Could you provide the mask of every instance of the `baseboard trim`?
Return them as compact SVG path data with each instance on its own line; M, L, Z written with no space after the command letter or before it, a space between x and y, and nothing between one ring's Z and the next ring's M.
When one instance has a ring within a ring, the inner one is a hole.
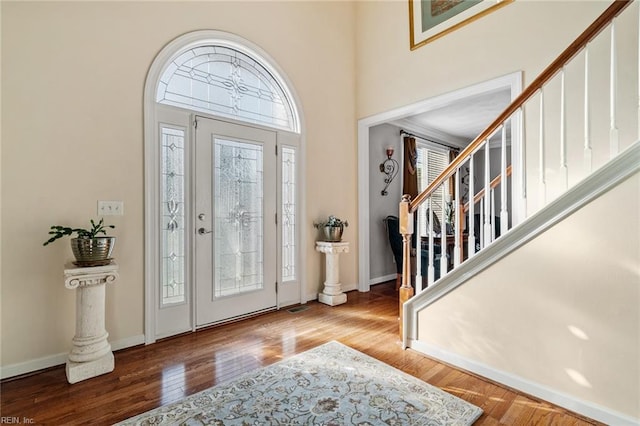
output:
M370 286L389 281L394 280L396 279L397 275L398 274L391 274L379 277L370 279L369 284Z
M358 287L356 283L353 283L349 284L342 284L342 292L346 292L353 291L358 289Z
M355 290L358 290L358 286L355 282L350 284L342 284L342 291L346 293L347 292ZM308 291L306 299L308 301L318 300L318 293L322 291L320 290L312 293Z
M68 353L64 352L22 362L0 367L0 380L34 372L59 365L66 364ZM110 343L113 351L119 350L145 343L144 335L136 335L115 341Z
M68 352L47 356L19 363L7 365L0 368L0 379L4 380L4 379L30 373L34 372L66 363Z
M436 359L504 385L533 396L581 415L608 424L622 426L640 425L640 420L588 401L582 400L521 377L494 368L473 360L420 341L409 339L408 343L410 348Z
M127 338L116 340L118 341L111 342L112 351L116 351L139 345L145 344L145 337L142 333L141 335L132 336Z

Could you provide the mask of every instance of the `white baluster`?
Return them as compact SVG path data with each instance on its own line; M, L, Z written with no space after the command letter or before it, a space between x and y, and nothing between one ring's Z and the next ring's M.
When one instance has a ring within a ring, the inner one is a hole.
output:
M434 258L435 260L434 246L433 218L434 217L432 205L432 197L429 197L428 202L428 212L429 216L428 221L428 251L429 249L428 258L428 266L427 281L429 287L435 280Z
M565 190L568 189L568 178L567 155L566 128L566 96L565 73L565 69L563 68L560 74L560 82L561 86L560 91L560 166L559 171L563 180L564 180Z
M520 186L519 197L519 204L517 209L512 207L512 225L521 223L527 216L527 169L526 165L527 159L527 153L524 129L524 112L522 107L518 109L516 122L518 134L520 142L520 158L519 171L513 170L512 179L513 184L511 192L517 194L518 181Z
M490 198L491 204L490 208L491 212L491 216L492 222L494 221L495 215L495 191L492 187L492 189L490 189ZM495 223L490 223L491 237L491 241L494 241L496 237L495 232Z
M445 208L449 197L448 190L448 178L441 187L442 192L443 191L441 211L441 215L442 219L441 224L441 251L440 274L441 277L447 274L448 270L448 256L447 245L446 216L446 212Z
M585 48L585 59L584 82L584 155L584 166L586 174L589 175L592 171L592 150L590 134L590 102L589 97L590 93L589 88L589 44Z
M484 208L486 197L486 192L480 200L480 218L479 222L480 226L480 249L483 249L485 246L485 238L484 233L485 235L484 229L485 231L484 222L485 212Z
M415 290L416 294L422 291L422 261L421 263L422 255L422 225L423 221L424 213L423 205L420 205L416 213L418 215L415 233L416 243L416 269Z
M617 78L617 63L616 46L615 25L615 21L612 21L611 26L611 36L610 59L610 158L615 157L619 151L619 135L616 120L616 100Z
M540 112L539 135L539 172L540 194L541 202L540 209L546 205L546 193L545 164L545 138L544 131L545 133L544 118L544 93L542 89L540 91Z
M484 228L484 233L483 248L487 246L492 240L491 227L492 217L491 208L491 204L488 198L490 194L491 189L490 182L490 144L489 140L485 140L484 175L484 191L486 202L485 201Z
M454 175L455 189L455 194L454 199L451 205L452 208L455 208L453 232L454 232L454 268L460 264L461 260L460 251L461 243L460 238L461 234L460 223L460 184L461 182L459 178L460 172L460 168L457 169Z
M507 175L506 171L507 167L507 153L506 155L507 148L506 127L504 124L502 127L501 154L501 182L500 186L501 192L501 208L500 212L501 230L501 235L504 235L508 231L509 214L507 204Z
M469 158L470 165L469 178L469 199L468 222L469 226L468 231L468 248L469 258L475 255L475 247L476 243L475 234L475 208L474 169L474 159L472 153Z

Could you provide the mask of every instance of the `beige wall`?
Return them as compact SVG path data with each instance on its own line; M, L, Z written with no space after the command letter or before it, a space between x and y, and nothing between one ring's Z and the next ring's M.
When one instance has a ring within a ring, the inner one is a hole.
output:
M414 51L409 50L408 9L406 1L358 2L357 76L357 116L362 118L416 102L437 95L517 71L524 70L524 84L529 83L609 5L606 1L523 1L517 1Z
M357 234L356 213L355 73L355 6L349 2L6 2L2 2L2 278L2 366L6 366L67 352L74 332L75 294L63 287L62 268L72 256L66 241L42 248L50 224L83 225L96 215L96 200L124 200L125 216L108 218L116 227L117 244L115 253L122 278L107 290L107 326L112 342L143 334L143 88L147 70L158 51L168 42L186 32L201 29L215 29L233 32L255 43L271 55L289 77L301 101L306 128L306 214L301 225L309 240L303 252L307 259L308 293L313 293L322 285L322 260L312 245L316 237L311 222L331 213L350 219L354 226L348 227L347 236L354 241ZM357 283L357 245L352 245L350 254L341 259L343 284Z
M600 405L635 418L640 418L640 286L640 247L637 237L640 233L640 174L632 177L494 265L474 277L473 281L434 303L419 314L419 340L502 372L517 376L582 400ZM614 219L610 226L602 225L608 219Z
M541 1L519 0L414 51L410 51L408 32L397 30L407 26L408 12L406 2L358 2L357 77L357 116L361 119L514 72L523 71L525 87L563 51L611 3L607 1ZM559 77L545 86L546 189L539 186L538 97L534 98L525 108L527 188L528 193L527 210L529 214L541 209L541 195L544 191L548 202L565 190L564 174L560 172L560 102ZM637 30L638 2L625 11L617 22L618 90L616 104L621 150L637 140L638 47ZM593 146L594 169L609 159L609 29L590 46L591 135ZM584 59L582 53L566 68L567 106L567 139L575 143L567 150L569 185L583 178Z

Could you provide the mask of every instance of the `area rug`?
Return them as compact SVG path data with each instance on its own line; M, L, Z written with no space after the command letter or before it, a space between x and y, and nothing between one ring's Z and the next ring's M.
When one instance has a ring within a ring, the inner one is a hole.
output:
M155 409L122 422L117 425L345 425L471 425L482 413L481 409L401 371L337 342L333 341L269 366L247 373L232 381L224 383L190 396L181 401Z

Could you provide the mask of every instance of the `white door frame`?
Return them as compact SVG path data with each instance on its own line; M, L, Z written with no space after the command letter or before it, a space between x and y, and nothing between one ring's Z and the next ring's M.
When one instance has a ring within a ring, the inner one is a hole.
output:
M159 241L158 202L160 198L158 181L160 167L159 162L158 123L156 97L157 86L164 68L176 52L204 42L223 42L237 47L242 50L249 49L263 59L263 65L267 66L281 81L282 89L286 90L297 116L297 128L299 138L297 143L296 168L297 189L296 194L296 223L302 224L302 218L306 218L306 197L304 189L306 185L306 126L300 100L291 81L271 56L258 46L243 38L230 33L213 30L200 30L183 34L165 45L153 61L148 71L144 89L144 260L144 328L145 344L151 344L157 340L156 329L156 307L158 302L159 260ZM307 297L306 259L302 250L307 244L306 233L301 227L298 231L297 279L299 287L299 303L306 303ZM191 330L195 332L195 312L191 302ZM191 187L186 187L185 201L192 202ZM278 132L286 145L290 140L287 132ZM192 123L186 124L187 136L191 141ZM187 241L187 250L192 252L193 246ZM214 115L211 117L230 121L228 117L218 117ZM193 295L193 279L188 284ZM193 262L189 262L186 267L191 269Z
M369 154L369 131L371 127L443 107L447 105L470 97L504 88L510 89L511 101L522 92L522 72L520 71L440 95L432 97L416 103L374 115L358 121L358 220L360 232L358 238L359 259L358 290L365 293L370 290L371 281L370 272L370 240L368 231L370 226L369 213L370 202L369 198L370 188L369 173L370 169ZM514 121L511 132L512 159L514 166L514 171L512 177L512 182L520 182L523 175L522 165L523 155L521 136L517 130L518 127ZM523 207L514 196L512 206L514 218L518 218L523 212ZM515 120L519 119L514 116Z

